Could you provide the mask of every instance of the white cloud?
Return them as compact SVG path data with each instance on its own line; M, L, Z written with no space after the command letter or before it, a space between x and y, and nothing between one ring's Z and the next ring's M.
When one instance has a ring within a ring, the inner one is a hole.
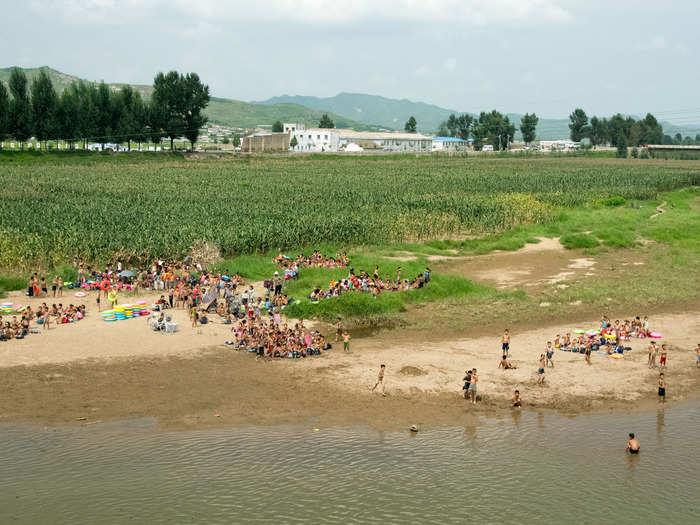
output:
M266 21L338 24L369 20L384 20L426 22L456 22L477 25L497 23L524 24L547 22L563 22L573 19L569 5L574 5L572 0L353 0L349 2L334 0L212 0L118 0L28 0L34 13L55 14L77 23L83 20L117 23L136 18L143 19L150 15L181 15L189 20L204 19L221 22L246 21Z
M455 71L457 67L457 60L454 58L450 57L445 60L443 64L443 68L448 72L451 73Z

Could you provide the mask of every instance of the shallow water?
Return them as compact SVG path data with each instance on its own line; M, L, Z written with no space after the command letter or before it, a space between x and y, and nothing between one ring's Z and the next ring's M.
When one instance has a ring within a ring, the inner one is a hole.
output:
M75 428L43 429L0 425L3 455L0 459L0 523L393 523L411 521L421 523L691 523L698 517L697 487L700 464L696 442L700 429L700 402L648 413L629 415L584 415L572 419L526 411L501 419L486 419L476 427L424 430L415 435L405 431L381 432L366 428L312 430L310 426L159 432L148 419ZM627 432L635 431L643 447L638 458L624 454Z

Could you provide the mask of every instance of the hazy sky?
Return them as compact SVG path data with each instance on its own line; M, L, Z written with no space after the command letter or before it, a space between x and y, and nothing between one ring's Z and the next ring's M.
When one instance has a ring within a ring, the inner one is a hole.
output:
M179 0L0 0L2 65L49 66L87 79L151 84L155 71L173 69L198 72L216 96L258 101L279 94L331 96L345 90L427 102L462 111L499 110L511 112L535 111L543 117L565 117L576 105L593 114L657 112L663 119L679 124L700 121L700 30L700 0L649 1L645 0L489 0Z

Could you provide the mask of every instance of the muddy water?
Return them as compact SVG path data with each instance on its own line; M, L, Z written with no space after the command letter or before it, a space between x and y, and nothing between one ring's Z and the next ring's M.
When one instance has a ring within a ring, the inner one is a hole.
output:
M255 427L183 432L159 432L150 419L74 428L41 429L9 425L0 426L3 451L0 461L0 523L54 524L111 523L441 523L689 523L698 518L697 480L700 464L696 441L700 426L700 403L693 403L648 413L631 415L587 415L571 419L532 412L515 413L502 419L487 419L471 428L423 429L415 435L407 431L381 433L368 428L314 429L313 424L264 428ZM628 456L623 451L628 431L635 431L643 445L640 456Z

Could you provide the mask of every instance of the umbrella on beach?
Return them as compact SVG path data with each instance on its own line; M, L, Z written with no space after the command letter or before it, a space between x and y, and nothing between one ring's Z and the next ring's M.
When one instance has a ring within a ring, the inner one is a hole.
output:
M135 276L135 274L133 271L129 270L124 270L118 274L121 278L122 277L130 278Z

